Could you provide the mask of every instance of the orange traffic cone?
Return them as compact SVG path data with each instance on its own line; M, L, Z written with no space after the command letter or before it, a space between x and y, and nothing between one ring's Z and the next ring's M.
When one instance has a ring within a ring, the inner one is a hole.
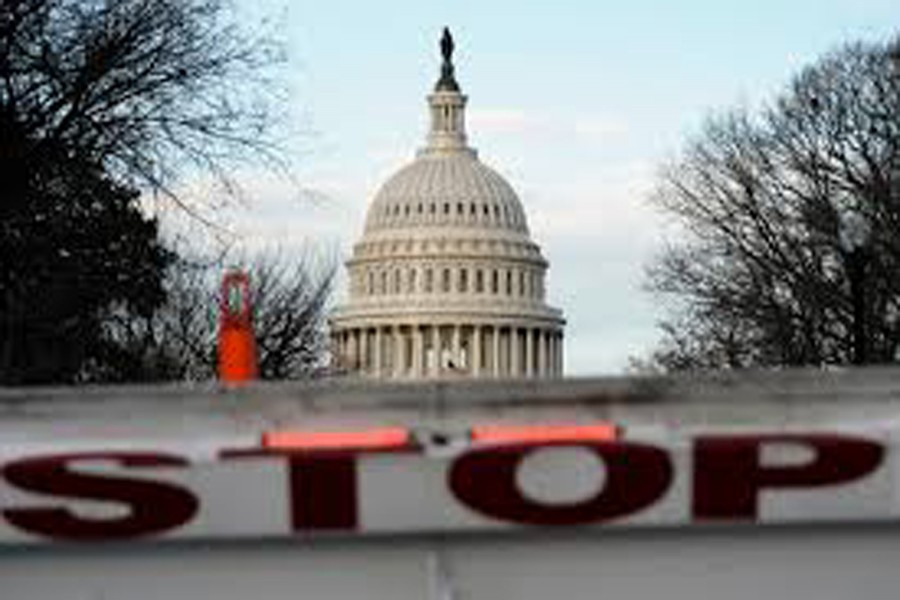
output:
M252 308L250 302L249 276L241 271L230 271L224 276L221 290L220 307L220 325L218 343L218 372L220 381L230 384L239 384L256 379L258 374L256 350L252 319Z

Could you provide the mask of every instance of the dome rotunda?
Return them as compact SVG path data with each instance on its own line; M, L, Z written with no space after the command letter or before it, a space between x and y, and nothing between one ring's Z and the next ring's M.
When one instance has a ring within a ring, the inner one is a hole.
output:
M467 99L457 84L451 59L453 43L446 29L441 44L444 59L440 78L429 98L431 125L426 144L411 163L403 167L381 186L369 207L362 236L348 261L349 301L333 312L330 321L334 364L341 371L380 378L556 376L562 373L562 312L545 304L545 276L548 263L530 237L525 210L509 182L481 161L466 141L464 112Z
M366 219L365 234L369 235L382 230L428 227L438 228L457 227L480 229L504 230L512 234L528 235L525 212L511 185L495 171L481 162L474 153L458 151L435 154L423 154L395 174L381 187L371 205Z

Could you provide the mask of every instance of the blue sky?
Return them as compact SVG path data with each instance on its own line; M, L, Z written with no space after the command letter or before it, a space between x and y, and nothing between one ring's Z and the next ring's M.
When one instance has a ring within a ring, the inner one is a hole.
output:
M567 372L578 375L621 373L629 357L646 354L659 336L655 326L662 309L640 288L644 266L671 232L647 203L659 165L677 155L680 146L710 112L739 104L755 107L773 96L801 67L840 43L858 39L881 40L900 30L900 4L897 0L753 1L609 2L409 1L397 2L293 0L286 6L269 0L265 9L277 11L289 44L291 122L296 132L290 145L301 189L265 175L248 173L246 181L251 203L231 210L230 225L247 245L322 246L346 258L361 229L367 205L382 181L409 159L422 142L426 126L425 97L439 72L437 42L442 26L450 26L457 41L457 76L469 99L469 137L483 160L509 178L526 206L532 232L551 262L548 292L552 303L563 308L568 319ZM336 301L345 297L341 278Z

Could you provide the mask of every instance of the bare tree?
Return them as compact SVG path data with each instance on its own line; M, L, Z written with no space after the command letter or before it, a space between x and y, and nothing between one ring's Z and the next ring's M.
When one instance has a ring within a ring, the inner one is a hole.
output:
M282 254L274 256L263 255L250 263L248 270L251 276L251 303L255 310L254 321L260 376L264 379L293 379L311 376L314 371L323 367L327 345L325 334L325 317L335 272L334 263L330 262L325 266L317 266L308 258L297 261L286 260Z
M295 379L308 377L324 365L326 347L325 318L335 270L332 261L316 259L312 253L305 251L294 257L280 252L261 254L252 259L233 260L226 254L211 258L181 259L171 267L165 280L167 302L149 317L138 318L126 311L113 315L106 324L107 353L82 373L87 381L139 381L210 380L216 378L217 362L216 350L219 321L219 283L227 265L235 265L249 274L260 377L264 379Z
M281 59L279 47L269 36L240 27L227 0L5 0L0 7L0 110L3 118L19 125L29 143L18 151L38 155L45 144L73 149L105 167L107 173L122 182L163 189L178 175L193 167L225 177L235 157L243 163L262 157L277 158L277 86L268 78Z
M180 177L202 174L233 188L235 165L280 161L277 131L281 131L278 86L271 80L281 59L279 47L264 30L244 27L229 0L3 0L0 4L0 316L0 384L70 382L88 364L102 360L101 324L112 306L121 318L128 311L140 322L160 307L162 274L172 258L158 239L157 223L141 210L140 193L152 190L187 206L173 190Z
M756 114L739 109L711 119L678 161L665 169L654 200L681 225L682 239L670 245L649 269L649 288L673 304L673 315L663 323L664 341L654 356L655 364L669 370L784 365L824 365L900 361L900 55L900 38L889 44L856 44L843 47L801 72L773 104Z

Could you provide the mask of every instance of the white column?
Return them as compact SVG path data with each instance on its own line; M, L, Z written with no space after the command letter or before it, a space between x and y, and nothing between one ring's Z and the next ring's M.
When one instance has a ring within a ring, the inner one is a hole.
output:
M350 342L351 330L344 330L342 337L342 354L344 362L345 367L351 367Z
M367 327L360 329L360 372L367 373L370 371L369 366L369 357L368 353L369 349L369 331Z
M436 376L440 374L440 354L441 350L440 345L440 337L439 326L433 323L431 332L432 338L432 363L430 367L431 374Z
M380 377L382 373L382 356L383 352L382 333L382 328L380 325L375 327L375 335L374 360L373 373L376 377Z
M492 364L493 374L495 378L499 378L501 373L500 368L500 326L494 325L492 329L492 356L493 362Z
M350 347L350 340L351 330L345 330L343 333L343 350L344 362L345 366L349 368L351 364Z
M549 350L549 355L548 366L550 374L555 376L556 373L558 349L556 341L556 332L551 330L548 334Z
M547 344L546 371L548 376L553 376L555 368L555 356L554 333L551 329L545 332Z
M562 332L558 332L555 337L556 339L557 352L556 353L556 375L560 377L563 373L564 357L564 338Z
M549 375L556 375L556 357L558 352L555 341L556 335L555 331L551 330L547 332L548 342L548 350L547 367Z
M562 355L563 351L561 334L555 331L552 333L554 353L553 360L551 367L555 375L561 375Z
M414 376L418 378L422 377L424 372L423 366L425 361L424 350L424 343L422 331L420 325L417 324L413 326L412 334L413 336L413 349L412 366Z
M356 329L352 329L346 333L348 333L347 338L347 350L348 364L351 369L356 369Z
M462 370L463 362L461 359L461 325L457 323L453 325L452 340L452 350L451 348L452 361L457 371Z
M526 340L525 339L526 353L526 367L523 373L528 377L532 377L535 375L534 366L534 331L530 328L525 328Z
M400 325L394 325L393 330L393 375L396 379L403 375L404 367L404 354L405 346Z
M482 355L482 328L478 325L474 325L472 331L472 335L470 339L471 353L472 359L470 369L471 374L476 377L480 375Z
M519 343L518 327L514 326L510 328L510 342L509 346L510 358L510 374L514 377L518 377L522 373Z
M407 326L405 329L401 329L401 375L407 377L411 374L412 328Z
M546 377L550 374L549 362L550 350L549 346L551 339L549 332L543 329L538 329L538 335L539 344L538 353L539 376Z
M349 368L354 371L358 369L358 358L357 329L350 329L349 334L348 352L349 354Z

